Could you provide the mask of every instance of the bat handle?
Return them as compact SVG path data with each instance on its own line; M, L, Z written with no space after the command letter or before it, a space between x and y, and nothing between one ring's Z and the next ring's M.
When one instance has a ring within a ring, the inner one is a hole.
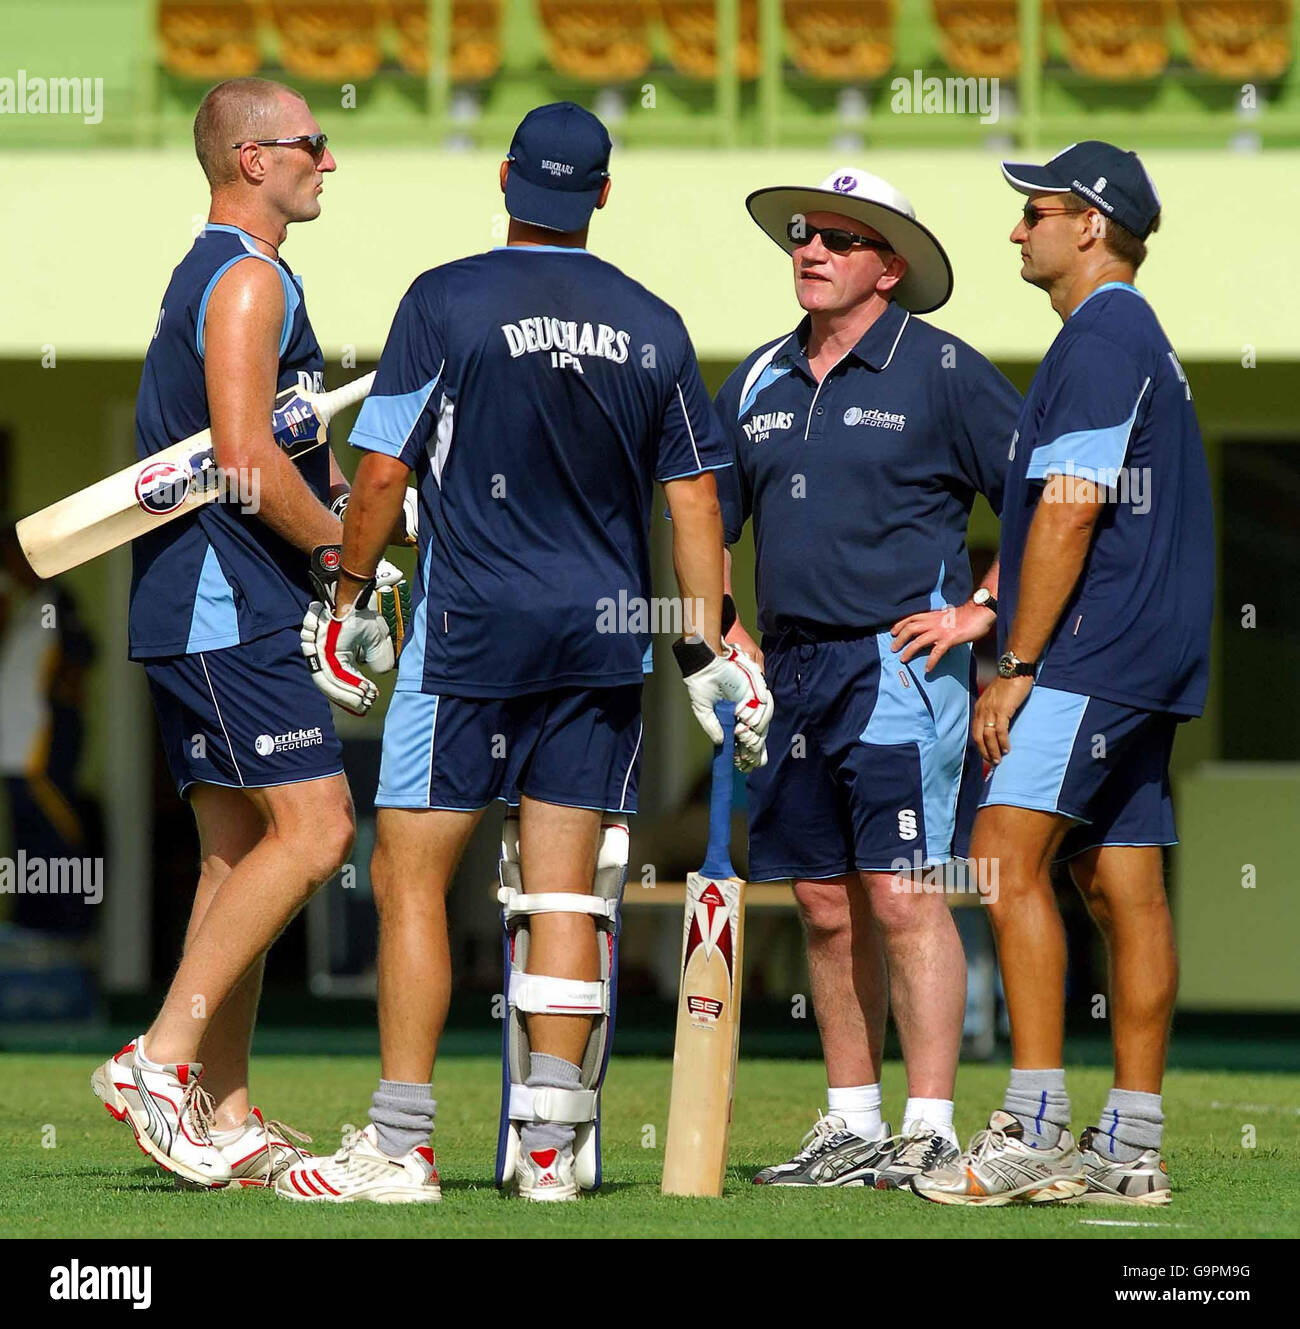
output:
M328 424L334 415L364 399L371 391L376 376L374 371L335 390L321 394L312 398L313 407L321 423Z
M734 741L735 707L731 701L718 701L713 710L723 730L723 742L715 749L712 766L708 849L702 871L705 876L718 879L736 876L730 855L730 840L734 774Z

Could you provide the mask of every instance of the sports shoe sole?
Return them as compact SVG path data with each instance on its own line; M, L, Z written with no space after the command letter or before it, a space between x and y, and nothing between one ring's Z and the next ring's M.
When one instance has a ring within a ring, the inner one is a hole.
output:
M229 1185L229 1180L214 1181L209 1177L162 1153L150 1136L137 1123L129 1105L114 1085L106 1063L96 1068L91 1077L91 1088L114 1121L124 1122L130 1126L137 1146L156 1164L182 1181L204 1190L222 1189Z
M442 1198L441 1189L425 1187L391 1188L348 1195L324 1195L302 1194L276 1185L272 1188L277 1196L290 1201L305 1203L342 1203L419 1204L440 1203Z
M1132 1197L1120 1195L1113 1192L1090 1189L1081 1194L1071 1198L1067 1203L1076 1204L1152 1207L1166 1207L1172 1203L1171 1191L1163 1190Z
M1063 1202L1076 1198L1087 1190L1087 1181L1079 1177L1060 1177L1044 1183L1033 1183L1012 1191L986 1195L972 1195L919 1190L913 1182L910 1189L919 1197L939 1204L997 1207L1014 1203L1043 1204Z

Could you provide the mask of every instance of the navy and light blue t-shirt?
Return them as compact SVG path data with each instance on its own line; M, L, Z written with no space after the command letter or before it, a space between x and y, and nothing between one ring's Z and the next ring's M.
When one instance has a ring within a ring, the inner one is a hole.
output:
M218 500L138 538L132 543L133 565L129 618L130 656L135 659L217 650L249 641L300 621L311 598L307 557L283 539L255 514L242 512L233 497L230 502ZM237 262L270 262L280 275L284 296L284 316L280 339L277 387L320 388L325 363L305 309L300 281L285 264L261 253L247 233L231 225L207 224L172 275L145 361L136 404L136 447L141 460L211 426L204 375L204 327L208 301L219 278ZM304 479L320 499L329 501L329 450L320 447L295 459Z
M1000 511L1008 447L1021 401L1018 393L1001 373L969 345L892 304L818 385L805 354L809 319L794 332L752 353L729 377L716 398L716 412L733 445L736 467L719 480L728 544L738 540L745 520L753 517L759 628L770 633L785 619L836 629L883 629L906 615L966 601L973 587L965 543L970 509L978 492Z
M999 649L1004 649L1016 611L1025 541L1047 477L1057 473L1105 483L1111 496L1101 509L1084 569L1043 655L1036 681L1044 686L1150 710L1193 716L1202 712L1208 683L1210 630L1215 577L1214 526L1208 469L1189 385L1169 341L1144 296L1129 284L1107 283L1087 297L1069 316L1039 367L1024 402L1011 455L1003 510L999 591Z
M399 306L368 398L350 437L353 446L398 458L416 472L420 496L420 543L411 634L401 656L397 689L460 696L496 697L568 687L604 687L641 682L651 637L649 527L653 484L730 465L727 446L716 425L688 335L676 311L614 267L581 248L509 246L444 265L417 277Z

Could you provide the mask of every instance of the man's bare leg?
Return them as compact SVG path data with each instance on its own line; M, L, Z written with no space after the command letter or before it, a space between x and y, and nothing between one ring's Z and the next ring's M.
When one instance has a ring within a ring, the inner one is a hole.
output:
M214 1127L220 1132L242 1126L251 1108L249 1089L249 1057L261 986L265 957L258 958L211 1021L200 1046L198 1060L204 1065L204 1085L215 1103ZM221 884L263 836L267 825L259 809L241 790L198 783L189 795L199 834L201 859L200 875L185 939L188 948Z
M911 880L883 872L861 872L860 876L883 943L889 977L889 990L904 1059L908 1083L908 1102L903 1115L902 1124L919 1121L953 1139L952 1104L965 1005L966 969L964 952L944 894L913 892Z
M794 890L806 936L811 994L826 1066L830 1111L844 1119L850 1130L870 1139L881 1129L880 1085L885 1023L889 1002L889 986L882 945L868 899L853 874L824 879L796 881Z
M469 839L483 814L481 810L471 812L385 808L378 810L376 843L370 872L379 918L378 987L381 1071L385 1081L429 1085L448 1009L451 983L449 938L446 916L446 894Z
M1178 967L1173 926L1164 885L1161 849L1154 846L1103 846L1070 859L1070 873L1107 945L1110 996L1110 1017L1115 1057L1114 1082L1092 1147L1119 1162L1134 1161L1145 1149L1161 1149L1163 1129L1161 1090L1178 979Z
M1003 1109L1018 1116L1035 1143L1051 1149L1070 1120L1070 1104L1065 1088L1063 1063L1066 944L1064 926L1051 889L1050 867L1072 820L1062 815L1004 805L989 805L978 810L970 853L979 862L997 863L997 893L989 898L990 917L995 937L1011 1028L1012 1044L1012 1074Z
M159 1015L145 1036L145 1053L152 1062L169 1064L195 1061L213 1020L240 983L322 882L328 879L346 859L353 837L352 805L345 776L339 775L319 780L245 791L266 822L266 832L229 872L217 887L197 929L193 933Z

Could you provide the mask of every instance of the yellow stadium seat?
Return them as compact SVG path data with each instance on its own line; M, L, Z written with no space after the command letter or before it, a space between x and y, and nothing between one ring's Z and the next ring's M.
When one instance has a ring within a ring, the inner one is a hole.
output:
M262 63L257 34L257 15L253 5L242 0L214 3L209 0L159 0L157 21L164 68L175 74L188 78L215 80L252 75Z
M268 7L279 36L279 53L281 65L293 76L311 79L348 79L367 78L374 74L383 59L378 34L380 10L372 0L272 0Z
M652 56L646 27L650 14L650 0L539 0L540 15L545 32L549 64L560 73L592 82L609 83L636 78L648 68Z
M899 0L786 0L784 7L784 26L788 36L791 59L801 71L818 78L841 81L877 78L891 68L894 58L894 28Z
M1292 18L1292 0L1178 0L1178 12L1187 35L1190 60L1195 67L1207 73L1229 79L1274 78L1283 73L1291 61L1290 33Z
M1118 80L1154 77L1164 70L1169 61L1168 21L1171 15L1171 0L1054 0L1057 17L1063 32L1068 63L1077 71L1099 79Z
M716 10L715 0L660 0L660 11L667 31L670 63L682 73L702 79L713 79L717 72ZM757 77L760 62L758 38L758 0L740 0L737 54L736 58L739 77L748 80Z
M453 0L450 63L451 78L457 82L471 82L490 78L498 72L502 58L501 28L503 0ZM390 11L398 38L398 61L410 73L425 77L429 70L428 36L429 0L390 0Z
M1020 60L1018 0L932 0L933 13L940 30L941 47L945 61L953 69L968 76L1008 78L1017 75Z

